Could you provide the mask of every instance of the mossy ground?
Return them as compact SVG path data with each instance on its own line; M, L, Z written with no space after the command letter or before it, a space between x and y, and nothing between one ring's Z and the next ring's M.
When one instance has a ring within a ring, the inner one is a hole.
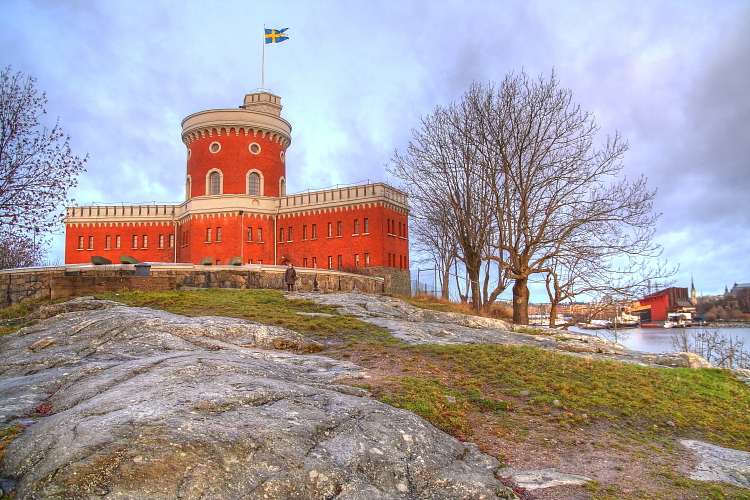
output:
M126 292L102 294L97 296L131 305L149 307L191 316L214 315L237 317L291 328L329 346L322 354L353 361L371 370L371 379L350 381L371 391L380 401L412 411L459 439L472 440L502 461L513 458L504 455L503 443L516 443L543 453L574 454L609 450L628 460L614 468L612 479L587 483L574 497L600 500L623 499L750 499L748 491L725 484L706 483L690 480L685 472L671 467L680 452L676 444L679 439L697 439L750 452L750 389L725 370L656 369L621 363L590 360L553 353L538 348L500 345L408 346L391 337L386 330L353 317L339 315L334 309L305 301L285 299L281 292L268 290L230 290L210 289L166 292ZM643 464L638 485L631 487L616 474L622 472L623 478L634 463ZM323 312L333 317L303 316L296 312ZM433 309L452 311L449 304L426 304Z

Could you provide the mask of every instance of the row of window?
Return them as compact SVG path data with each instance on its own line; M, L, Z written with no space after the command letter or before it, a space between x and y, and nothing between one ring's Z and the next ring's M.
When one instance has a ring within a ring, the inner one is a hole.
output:
M158 236L158 249L164 249L166 240L168 243L168 248L174 248L175 239L174 234L164 235L163 234ZM140 240L141 246L139 247L139 235L133 235L131 249L148 249L148 235L143 235ZM111 247L112 241L112 236L106 234L104 250L121 249L121 235L115 235L114 240L115 247ZM78 250L94 250L95 236L88 236L88 247L84 248L85 236L78 236Z
M364 218L362 226L364 231L360 234L360 222L358 218L353 221L353 232L352 236L365 235L369 234L369 218ZM293 241L293 227L288 227L287 238L285 241L285 228L279 228L279 243L283 243L284 241L291 242ZM334 235L334 222L327 222L327 238L332 238ZM343 237L343 224L341 220L336 223L336 237ZM310 224L310 230L311 240L317 239L317 224ZM308 225L302 225L302 241L308 240ZM251 241L250 236L247 241Z
M252 196L263 196L263 177L261 172L256 170L249 170L246 176L246 194ZM217 169L213 169L207 174L206 183L206 193L209 195L219 195L223 194L223 173ZM189 176L186 180L186 199L192 198L192 180ZM281 178L279 182L279 196L286 196L286 186L285 179Z
M406 223L398 222L398 233L396 233L396 220L391 219L387 219L387 234L391 236L398 236L403 238L407 238L407 227Z
M261 146L257 143L253 142L248 145L248 149L251 154L258 155L261 151ZM208 147L210 153L214 154L218 153L221 149L221 143L217 141L213 141ZM285 152L281 150L280 155L280 160L285 163ZM188 148L187 155L187 159L190 160L192 155L192 151Z

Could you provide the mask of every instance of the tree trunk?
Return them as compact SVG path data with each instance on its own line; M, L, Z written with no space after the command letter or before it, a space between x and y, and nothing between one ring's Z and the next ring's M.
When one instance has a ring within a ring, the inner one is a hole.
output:
M449 289L450 271L448 266L443 273L443 278L441 284L441 297L446 300L449 300Z
M528 281L527 277L520 279L516 279L513 288L513 323L520 325L528 325L528 314L529 292L527 285Z
M549 327L551 328L555 328L556 326L556 318L557 302L553 301L552 301L550 305L549 322Z

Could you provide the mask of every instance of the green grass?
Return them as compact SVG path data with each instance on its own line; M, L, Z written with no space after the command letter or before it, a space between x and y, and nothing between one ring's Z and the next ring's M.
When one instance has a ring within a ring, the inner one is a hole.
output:
M467 411L500 413L518 411L543 417L560 427L583 426L593 423L615 426L622 438L632 440L644 433L651 439L676 433L692 436L735 449L750 450L750 389L725 370L711 369L660 369L615 362L588 360L545 351L539 348L496 345L471 345L467 346L418 346L407 348L408 355L418 354L442 376L390 376L394 389L385 395L384 401L413 411L454 435L466 436L468 431ZM521 390L530 392L522 411L511 402L518 399ZM447 403L446 395L456 397L456 404ZM666 424L673 421L675 428Z
M309 301L285 299L280 291L268 290L200 289L187 291L137 292L101 293L96 298L118 301L128 305L159 309L188 316L204 316L209 315L234 317L256 321L261 323L281 326L295 330L314 340L324 343L373 343L395 345L402 343L391 336L388 330L362 321L352 316L339 315L332 307L321 306ZM333 317L308 316L296 314L298 312L332 313Z

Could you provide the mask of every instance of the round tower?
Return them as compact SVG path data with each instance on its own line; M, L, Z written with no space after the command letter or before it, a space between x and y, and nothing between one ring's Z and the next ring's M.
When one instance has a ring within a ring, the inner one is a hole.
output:
M291 142L291 125L281 117L281 98L266 91L262 90L245 96L244 105L236 109L223 109L202 111L186 117L182 123L182 139L187 147L186 199L205 196L240 195L271 197L284 196L286 187L285 160L286 150Z

